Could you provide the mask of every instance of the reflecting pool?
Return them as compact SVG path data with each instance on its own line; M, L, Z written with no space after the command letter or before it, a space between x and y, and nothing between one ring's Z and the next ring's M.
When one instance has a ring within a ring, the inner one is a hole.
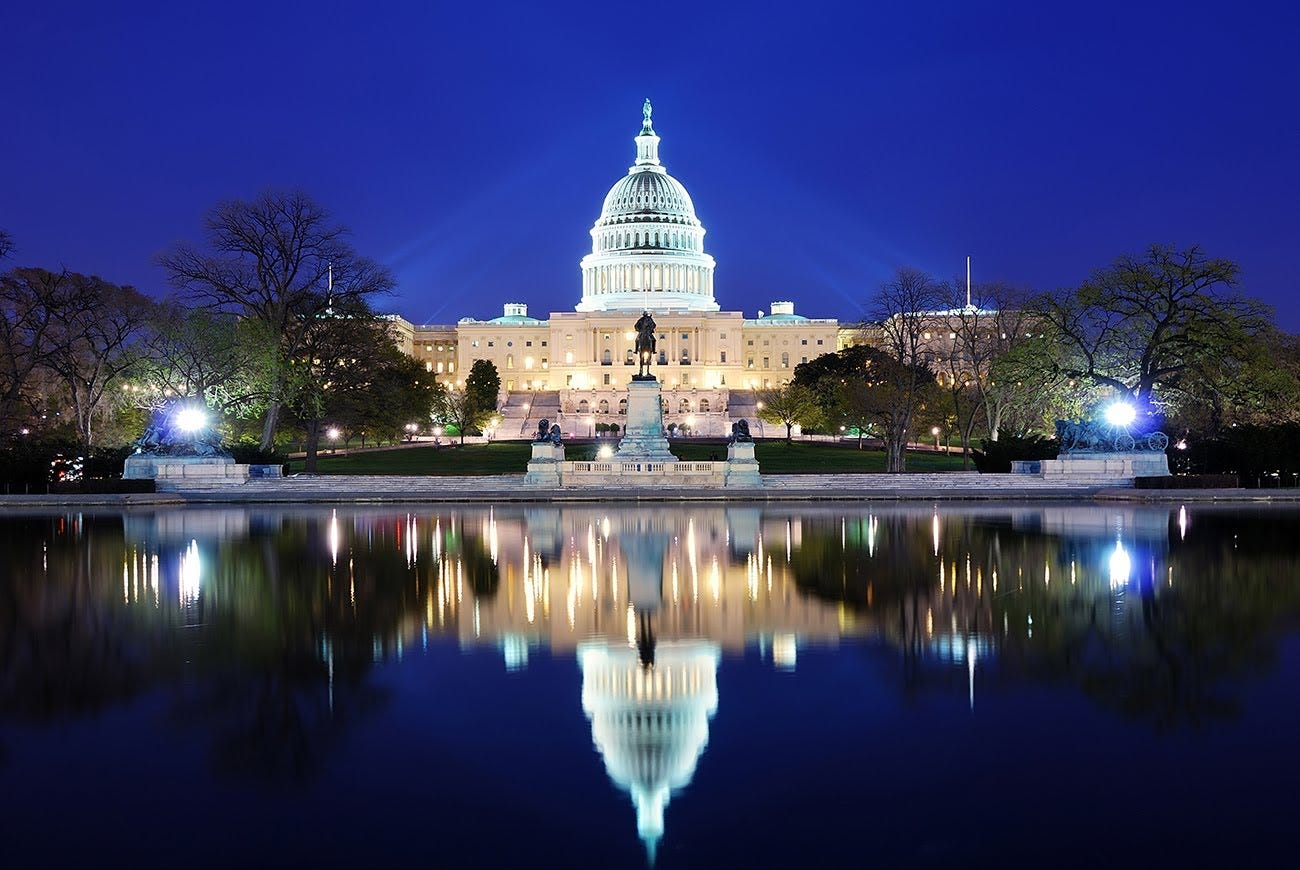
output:
M578 506L259 508L0 513L0 861L12 867L80 862L356 866L403 859L427 866L701 867L924 866L1031 862L1072 866L1243 862L1288 854L1300 765L1300 510L1198 507L956 505L912 506Z

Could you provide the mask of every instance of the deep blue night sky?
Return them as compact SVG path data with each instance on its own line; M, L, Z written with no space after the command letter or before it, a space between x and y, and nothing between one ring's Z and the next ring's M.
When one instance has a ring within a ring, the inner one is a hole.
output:
M14 3L2 15L5 131L0 138L0 224L18 243L14 263L88 271L162 295L168 288L152 257L175 240L198 238L202 213L220 199L250 196L268 186L305 188L353 230L357 249L393 267L401 286L383 306L420 323L495 316L504 301L527 301L534 312L571 309L581 295L578 267L605 192L632 161L642 98L652 98L664 163L691 191L718 263L717 296L724 309L753 312L788 297L802 314L856 319L869 292L901 264L955 277L971 253L977 280L1003 280L1034 288L1074 284L1095 267L1156 241L1203 247L1242 264L1244 289L1276 305L1284 328L1300 330L1295 248L1300 236L1300 67L1295 58L1296 4L1103 3L682 3L676 4L227 2L205 3Z

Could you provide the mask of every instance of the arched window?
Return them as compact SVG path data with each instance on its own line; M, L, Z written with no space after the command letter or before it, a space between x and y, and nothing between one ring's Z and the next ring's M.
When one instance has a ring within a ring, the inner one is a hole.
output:
M610 349L604 349L602 356L602 364L607 366L612 364L612 357Z
M627 399L620 399L618 405L618 413L624 416L627 412L627 406L628 404Z
M680 400L679 404L678 413L688 413L690 410L689 400L684 398Z
M638 232L634 234L634 247L640 247L641 242L640 241L640 233Z
M579 402L578 409L578 414L585 414L589 412L589 404L588 400L584 399Z
M598 413L603 414L609 414L609 404L607 400L603 399L598 402Z
M654 246L658 247L660 244L660 233L656 231L654 235Z
M708 399L701 399L699 403L699 411L702 413L708 413L711 409L710 403Z

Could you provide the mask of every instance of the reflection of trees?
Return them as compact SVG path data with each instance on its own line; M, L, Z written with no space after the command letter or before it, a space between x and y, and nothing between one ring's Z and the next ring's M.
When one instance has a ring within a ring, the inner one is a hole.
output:
M326 546L328 514L300 517L274 515L251 535L198 546L204 561L197 603L178 600L174 570L184 544L139 544L159 557L155 592L140 598L124 593L124 568L138 547L125 539L120 517L8 519L0 525L7 574L0 583L0 715L49 720L78 715L123 702L140 692L164 689L174 694L178 722L214 730L215 763L225 771L259 776L298 777L314 771L342 727L372 708L378 699L364 682L378 655L390 652L423 616L434 560L429 552L412 559L399 547L400 521L380 519L367 524L335 562Z
M798 585L824 598L841 601L866 616L902 650L909 685L935 636L984 637L996 645L1002 675L1073 683L1101 705L1167 727L1237 714L1239 682L1270 667L1281 622L1293 624L1300 615L1300 583L1294 581L1300 561L1289 545L1300 533L1300 518L1291 514L1261 514L1244 523L1238 514L1199 514L1194 532L1186 541L1161 539L1130 544L1133 566L1128 580L1112 587L1106 561L1114 540L1016 529L997 517L943 521L938 556L934 555L931 523L924 515L884 514L874 520L874 556L866 526L836 517L804 517L802 546L791 558Z
M171 642L163 619L146 620L123 604L120 579L125 552L120 519L89 516L83 519L14 517L0 523L0 552L5 553L0 584L0 713L8 717L42 721L91 712L126 700L168 671L165 654ZM83 545L93 538L96 547Z

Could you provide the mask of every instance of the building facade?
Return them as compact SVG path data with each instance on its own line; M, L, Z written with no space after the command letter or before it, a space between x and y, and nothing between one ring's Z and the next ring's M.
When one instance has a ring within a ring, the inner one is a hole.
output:
M524 303L505 302L502 316L484 321L466 318L453 325L415 325L395 317L396 339L431 371L459 384L476 359L490 360L500 373L502 388L500 438L524 437L535 431L537 418L548 415L568 435L589 435L598 423L619 424L626 405L627 385L635 372L633 324L643 310L651 312L659 330L653 371L664 387L665 423L702 435L726 435L734 419L755 420L754 390L787 384L796 365L851 343L855 328L842 329L836 319L814 319L796 313L793 301L777 301L754 317L722 309L715 296L715 260L705 250L706 232L687 190L663 165L647 99L633 165L610 189L591 231L591 252L580 261L581 297L573 312L551 312L546 319L530 316Z

